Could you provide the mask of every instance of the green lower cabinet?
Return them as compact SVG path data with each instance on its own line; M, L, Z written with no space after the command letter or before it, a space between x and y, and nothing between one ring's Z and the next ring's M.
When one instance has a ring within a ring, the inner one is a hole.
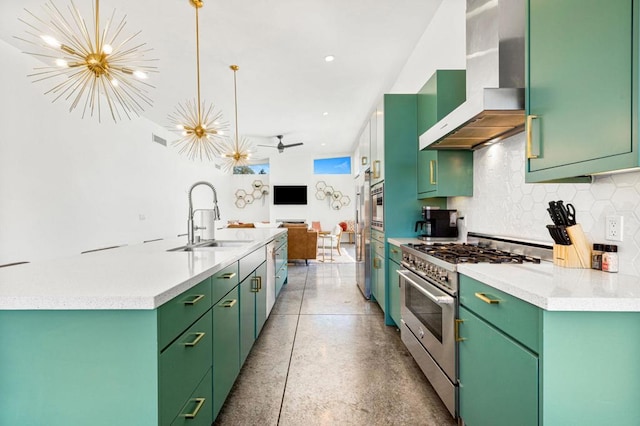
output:
M212 381L212 371L210 368L188 400L183 406L179 414L170 426L209 426L212 424L213 396L213 389L211 385Z
M388 310L389 316L393 323L387 323L387 325L395 325L399 327L401 318L400 309L400 283L399 276L396 271L401 269L401 265L390 259L389 258L387 275L388 289ZM393 250L392 246L389 250ZM399 251L399 248L395 249Z
M458 317L462 320L460 327L460 335L464 340L459 343L459 383L460 401L459 414L467 426L514 426L538 425L538 356L507 336L466 309L461 306Z
M267 319L267 267L265 262L257 269L255 273L258 280L259 290L255 294L256 301L255 318L255 338L257 339Z
M243 365L250 351L266 320L266 261L239 285L240 303L240 366Z
M217 416L240 370L240 332L239 311L240 307L238 303L239 297L239 290L237 286L232 290L213 307L213 328L214 332L213 353L213 408L214 418Z
M213 337L212 322L212 311L210 310L187 330L183 333L169 346L160 354L160 412L161 424L166 425L170 424L179 413L183 412L184 406L192 396L194 390L202 380L203 377L211 368ZM208 415L202 413L200 417L212 419L212 401L208 403Z
M90 310L80 311L38 310L34 311L0 311L0 425L37 425L58 426L81 425L104 426L120 425L157 426L159 422L158 382L159 354L156 311Z

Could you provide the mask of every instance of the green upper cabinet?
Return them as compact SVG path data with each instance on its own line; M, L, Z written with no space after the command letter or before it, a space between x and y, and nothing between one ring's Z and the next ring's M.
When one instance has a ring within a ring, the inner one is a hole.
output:
M381 103L372 114L369 121L371 150L371 156L372 160L371 169L371 185L383 181L385 177L385 138L384 131L385 127L384 118L384 103Z
M465 196L473 196L473 151L443 151L425 150L419 152L418 159L418 198Z
M568 0L558 1L540 0L527 0L528 26L526 48L527 111L526 182L551 181L639 166L637 135L637 112L638 0L607 2Z
M465 70L437 70L424 85L417 94L417 134L421 135L465 101L466 97L466 87Z
M418 152L417 167L417 191L419 199L438 197L461 196L471 196L473 192L473 155L471 151L448 151L424 150ZM421 135L461 104L465 99L466 82L464 70L437 70L417 94L417 134Z

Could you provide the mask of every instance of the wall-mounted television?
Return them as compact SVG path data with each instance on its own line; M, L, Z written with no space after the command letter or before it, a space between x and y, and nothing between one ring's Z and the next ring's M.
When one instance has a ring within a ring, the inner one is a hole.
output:
M307 205L307 185L288 186L282 185L274 185L273 189L274 199L274 205Z

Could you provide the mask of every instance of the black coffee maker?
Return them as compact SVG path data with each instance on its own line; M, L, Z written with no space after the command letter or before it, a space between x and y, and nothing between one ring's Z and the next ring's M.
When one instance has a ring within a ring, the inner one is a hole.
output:
M457 210L436 209L430 206L423 206L422 211L423 220L417 221L415 225L415 233L420 230L424 232L418 237L425 239L432 239L441 238L454 239L458 237L457 216Z

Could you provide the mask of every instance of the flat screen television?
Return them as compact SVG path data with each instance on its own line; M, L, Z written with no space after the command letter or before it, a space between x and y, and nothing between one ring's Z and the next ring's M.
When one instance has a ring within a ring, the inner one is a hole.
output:
M307 205L307 186L305 185L292 186L278 185L274 185L273 189L274 199L274 205Z

